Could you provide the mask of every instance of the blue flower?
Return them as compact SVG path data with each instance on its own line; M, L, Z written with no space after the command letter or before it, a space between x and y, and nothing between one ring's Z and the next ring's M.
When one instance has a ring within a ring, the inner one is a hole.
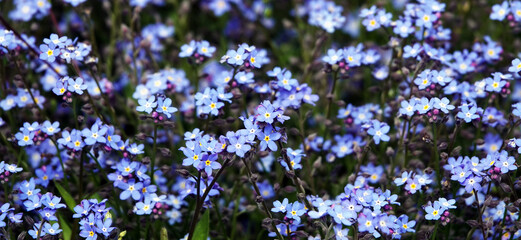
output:
M507 82L502 79L501 78L497 73L493 78L489 78L491 77L485 79L486 83L486 87L485 89L486 91L500 93L502 89L506 84Z
M106 138L104 136L108 130L107 127L103 126L100 127L99 124L96 123L92 125L91 129L86 128L82 130L82 134L85 138L84 142L88 145L93 145L98 142L100 143L104 143L106 142Z
M265 152L266 148L268 148L272 151L277 151L277 146L275 142L276 141L280 139L281 135L279 132L275 131L271 125L267 125L264 129L264 131L262 132L257 133L257 136L260 141L260 150Z
M261 195L264 199L269 199L274 197L276 195L272 186L267 179L263 181L258 183L258 187Z
M511 4L510 10L513 15L516 22L520 22L521 20L521 2L516 1L512 1Z
M28 122L24 122L23 127L20 128L20 131L22 131L26 130L31 132L35 132L39 130L40 130L40 126L38 122L33 122L32 124Z
M105 237L109 237L110 235L110 234L115 227L111 227L112 223L112 219L110 218L106 218L103 222L102 219L98 219L96 223L96 225L98 232L99 233L103 234Z
M183 161L182 165L184 166L188 166L193 165L195 161L197 161L203 157L201 150L199 146L194 146L195 143L193 142L188 142L186 143L187 147L182 147L181 149L183 152L186 158Z
M440 202L435 201L433 205L428 205L425 209L425 213L426 211L427 215L425 215L425 219L428 220L436 220L440 219L443 212L442 213L442 209L439 203Z
M60 228L59 230L59 225L58 223L54 223L52 226L50 223L46 223L44 224L44 228L43 230L47 233L51 235L56 235L63 231Z
M147 215L151 213L152 213L153 207L154 209L155 202L150 199L150 197L145 197L143 202L137 202L136 205L135 211L137 215Z
M420 114L424 114L431 110L433 107L433 103L432 98L430 101L428 98L424 97L423 96L418 104L416 104L416 109Z
M265 60L266 60L264 56L259 51L255 50L253 50L250 54L248 58L248 63L252 66L256 68L260 68Z
M284 213L286 212L288 208L287 209L288 203L288 199L286 198L281 202L278 200L277 199L274 203L273 202L274 206L271 210L273 212L279 212Z
M361 63L362 55L358 52L357 48L351 46L347 48L344 48L344 59L349 67L356 67L361 65Z
M416 193L420 188L421 186L416 179L408 179L406 184L405 189L406 190L412 194Z
M217 96L219 100L225 101L230 103L232 102L231 99L233 96L233 94L231 93L226 93L224 88L222 87L218 87L216 90L216 96Z
M136 110L140 112L145 112L149 114L152 112L153 108L154 108L157 106L157 102L156 101L155 96L150 96L147 100L143 99L139 99L138 102L141 105L137 107Z
M75 129L73 129L70 134L70 141L67 145L67 147L73 149L77 151L81 150L84 146L85 144L82 138L82 132L79 131Z
M197 48L197 44L193 39L189 44L185 44L181 46L181 50L179 54L179 57L188 57L192 56L195 51Z
M394 26L393 31L396 34L401 36L399 37L405 38L415 31L415 27L413 27L411 22L407 19L402 19L404 20L398 20L396 21L396 25Z
M212 56L216 49L214 46L210 46L209 42L204 40L200 42L199 42L196 44L197 48L197 53L202 55L206 57L212 57Z
M80 95L83 94L83 90L87 89L87 86L84 82L82 78L79 77L74 80L71 78L68 79L68 85L67 90L71 92L74 92Z
M52 43L48 44L41 44L40 46L40 50L41 52L39 58L50 63L53 63L60 52L60 49L58 49L58 46Z
M139 145L135 143L133 143L129 146L128 151L129 153L135 155L142 154L144 153L143 149L144 151L144 146L143 144L139 144Z
M184 140L188 141L190 140L194 140L200 137L205 132L200 130L199 128L194 128L192 132L186 132L184 135Z
M20 200L24 200L34 195L38 195L38 194L40 191L40 189L35 188L35 183L34 178L32 178L28 181L23 181L20 185L19 191L20 191L18 195L20 199ZM0 208L0 212L1 210L3 208Z
M51 124L50 121L46 120L43 124L41 128L43 132L44 132L48 135L51 136L60 131L59 124L58 120Z
M227 63L232 65L241 66L244 62L244 61L248 56L245 52L245 48L241 47L239 47L237 51L233 50L228 50L228 53L227 51L226 56L228 56Z
M332 65L336 64L342 60L343 58L343 49L339 49L335 51L334 49L329 49L326 56L322 57L322 61Z
M121 183L118 187L124 191L120 193L120 198L121 200L125 200L131 197L136 201L141 199L141 195L140 191L143 187L143 183L142 182L138 182L136 183L134 179L130 179L127 183Z
M427 70L422 71L414 81L414 82L418 87L421 91L422 90L430 86L431 82L431 73L430 75L431 70L427 69Z
M203 170L209 175L211 175L213 170L216 170L221 168L221 165L218 161L217 163L218 157L218 155L216 154L209 155L207 154L200 159L202 160L198 160L193 164L199 169Z
M414 232L415 232L414 225L415 227L416 221L412 220L413 221L408 221L409 219L407 215L404 214L399 217L398 216L397 224L399 233Z
M60 48L62 48L66 46L66 43L68 39L66 36L59 37L59 35L55 33L52 33L49 38L46 38L42 41L47 44L54 44Z
M275 110L272 104L266 101L264 103L258 107L257 112L258 113L257 120L259 122L265 122L271 124L273 123L273 121L277 116L275 112Z
M476 176L471 176L467 178L467 179L463 184L465 187L465 189L468 193L472 193L473 191L477 191L481 189L481 185L482 177Z
M172 101L170 98L166 98L164 99L160 98L158 102L158 106L157 111L158 113L162 113L166 115L169 119L171 117L171 113L174 113L178 111L178 109L174 107L171 107Z
M495 166L501 169L501 173L503 173L504 174L517 169L517 166L515 165L515 161L514 157L510 156L508 156L506 151L503 150L500 155L499 160L495 162Z
M42 205L40 201L40 199L38 195L30 195L27 200L23 202L24 205L27 210L27 211L31 211L40 208Z
M59 81L55 83L57 84L56 85L52 90L56 95L60 96L64 94L67 90L68 86L68 82L63 82Z
M364 18L363 22L362 20L362 24L366 27L367 31L373 31L379 28L380 28L381 25L379 23L375 18L373 15L366 18Z
M508 3L509 2L505 1L500 5L501 4L496 4L492 6L492 12L490 15L490 19L495 20L501 21L504 20L504 19L510 11L509 8Z
M236 80L238 84L248 84L253 83L255 82L253 78L254 76L253 72L245 72L241 71L235 75L235 80Z
M508 71L512 73L519 73L521 70L521 59L517 58L513 60L512 60L511 64L513 65L509 67Z
M368 134L373 136L373 138L376 144L379 144L381 140L386 142L390 140L390 137L387 135L385 135L389 132L390 128L386 123L379 122L378 120L372 120L372 124L371 128L368 129Z
M23 132L19 132L15 134L15 138L18 140L18 145L21 146L26 146L34 144L33 139L35 134L34 132L30 132L27 130L23 130Z
M424 11L419 11L417 14L418 17L415 22L416 26L420 27L431 28L433 24L433 22L437 20L437 17L432 12L423 10Z
M375 230L375 219L371 211L367 209L365 209L362 215L361 213L357 219L360 233L361 232L367 232L372 233L372 234L376 232L377 233Z
M455 106L451 105L450 106L450 102L448 98L445 97L440 100L439 98L433 98L433 107L440 110L446 114L448 114L451 110L455 109Z
M401 104L401 108L399 109L399 113L403 115L406 115L410 117L414 115L416 108L416 101L413 99L412 99L408 101L406 100L402 100Z
M216 16L222 16L222 15L230 10L230 4L228 0L211 0L209 4L209 8L213 11Z
M401 176L401 177L395 179L394 182L397 186L400 186L406 183L409 178L411 177L412 173L413 172L410 172L404 171Z
M456 202L456 200L454 199L447 200L446 198L439 198L438 201L443 208L450 209L454 209L458 208L454 205Z
M286 71L282 73L279 73L276 77L278 81L277 84L280 87L285 89L289 91L298 84L297 80L292 78L292 75L290 71Z
M218 101L216 96L212 96L211 98L205 100L202 110L202 113L215 115L216 117L219 113L219 109L221 109L224 105L224 103Z
M251 146L247 144L246 145L246 140L244 136L239 136L241 137L233 137L228 139L230 143L230 145L228 145L227 150L230 153L236 153L236 155L240 157L244 157L245 153L249 151L251 148Z
M521 117L521 101L520 103L516 103L512 105L513 111L512 109L512 113L514 116Z
M299 222L301 221L300 216L301 216L307 212L304 205L299 202L295 202L291 204L291 207L288 207L287 211L286 212L286 217L292 219L294 219Z
M446 72L442 70L440 71L432 70L431 73L431 79L433 83L436 83L442 86L444 86L452 81L452 78L448 76Z
M51 193L47 193L43 195L41 199L41 203L50 209L55 209L64 208L65 206L65 204L60 203L61 199L60 197L52 196L52 194Z
M378 211L383 207L389 203L386 201L386 197L383 195L379 195L375 193L373 194L372 203L371 205L375 211Z
M247 119L243 118L240 119L243 120L245 129L243 129L239 130L241 136L246 136L248 141L254 141L254 140L258 133L260 133L260 130L258 126L254 121L255 121L253 117L251 117Z
M472 106L469 110L469 106L467 105L463 105L459 107L461 111L457 113L457 117L464 120L464 121L468 123L475 119L479 118L479 116L480 115L476 114L477 110L476 106Z
M90 224L84 224L80 232L80 236L86 239L87 240L96 240L98 236L97 237L97 232L95 227L93 223L92 227Z
M328 209L327 212L333 219L337 224L343 224L349 227L352 223L349 221L355 217L355 216L352 211L349 211L341 205L336 205L333 207Z
M418 56L423 50L420 44L419 43L415 43L412 47L410 45L406 45L403 49L403 58L409 58Z
M28 231L29 235L31 235L32 238L35 239L39 236L38 235L41 237L45 236L47 233L43 230L45 229L40 229L41 223L39 222L35 222L32 229Z

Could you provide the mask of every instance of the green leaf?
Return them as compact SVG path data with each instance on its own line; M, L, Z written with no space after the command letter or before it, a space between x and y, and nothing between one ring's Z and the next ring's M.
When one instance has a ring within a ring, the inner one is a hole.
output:
M207 240L209 233L209 210L206 210L202 217L197 224L195 228L193 239L196 240Z
M58 182L54 181L54 183L59 192L61 196L64 200L66 204L71 211L74 211L74 206L75 208L76 204L73 198L69 193L69 192L62 187Z
M160 240L168 240L168 233L166 228L164 227L162 227L161 230L160 236Z
M60 227L61 228L63 232L63 236L64 240L71 240L72 238L72 232L70 227L67 222L62 216L61 214L58 214L58 218Z

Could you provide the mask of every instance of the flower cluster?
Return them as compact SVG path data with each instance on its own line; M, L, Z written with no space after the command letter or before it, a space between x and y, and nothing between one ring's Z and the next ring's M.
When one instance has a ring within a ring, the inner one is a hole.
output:
M80 62L86 61L87 62L95 61L95 59L85 59L90 54L92 50L92 46L82 43L76 43L76 40L69 39L65 36L60 37L56 34L52 33L49 38L44 38L44 43L39 46L40 54L40 59L51 63L55 62L57 57L69 63L74 60Z
M34 182L31 178L30 182L25 181L21 183L21 193L19 194L20 200L24 200L23 204L27 212L33 211L41 218L39 222L35 222L29 233L33 239L39 239L38 236L42 237L46 235L57 235L61 232L60 225L55 221L58 221L57 214L57 210L61 208L65 208L65 204L60 203L61 198L55 196L50 192L43 194L40 193L40 189L35 188ZM20 213L17 217L17 222L21 223L22 214ZM49 222L55 222L52 224Z
M308 15L308 22L310 25L317 26L323 29L329 33L333 33L336 29L342 28L342 25L346 23L346 18L342 14L343 10L343 6L336 5L334 1L327 1L314 0L310 1L307 1L306 4L299 9L299 15L301 16Z
M372 5L362 1L309 0L289 2L222 0L186 1L142 0L92 2L83 0L48 1L44 0L0 1L0 54L0 118L0 239L68 239L265 239L433 239L448 238L498 239L521 238L521 179L518 172L521 150L521 56L516 38L521 18L521 1L494 2L465 0L455 5L435 0L401 1Z
M96 199L83 199L80 204L74 207L74 213L73 218L78 218L80 226L80 231L79 235L84 238L88 240L93 240L98 238L98 234L101 236L108 237L114 228L115 227L111 227L112 223L112 218L110 212L111 208L105 205L106 199L100 202Z

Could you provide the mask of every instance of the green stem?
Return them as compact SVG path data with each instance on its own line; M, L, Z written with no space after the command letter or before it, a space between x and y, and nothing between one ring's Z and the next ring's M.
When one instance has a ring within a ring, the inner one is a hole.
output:
M481 211L479 207L480 206L479 199L477 193L477 191L473 191L474 193L475 198L478 208L478 220L482 231L483 237L483 239L487 239L485 229L483 223Z
M112 24L111 28L110 37L109 50L106 62L107 63L106 68L106 74L108 79L112 81L112 70L113 60L114 56L118 30L118 20L120 16L119 6L119 0L113 0L112 2L114 6L113 7L113 14L111 14L111 20Z
M337 70L333 72L333 80L332 85L329 91L326 96L326 97L328 100L328 104L326 108L325 122L326 121L329 119L331 111L331 107L334 97L335 90L338 78L338 70ZM323 126L322 138L325 140L326 137L328 132L326 124L323 124L324 128Z
M194 215L191 222L190 227L188 238L188 240L192 240L195 228L200 212L201 209L204 203L204 201L213 187L217 180L224 171L228 164L231 160L230 159L226 159L212 181L207 187L201 198L201 200L196 206L194 213ZM199 195L199 192L197 192L197 195Z
M251 184L252 184L257 195L258 196L262 198L261 204L266 215L271 219L273 219L273 217L269 208L268 208L266 203L262 197L261 191L260 190L257 185L255 180L252 177L252 172L248 164L244 158L240 159L242 160L247 170L247 174L249 179L250 179ZM279 239L282 240L284 239L282 235L278 230L274 221L271 221L271 224L275 231Z
M433 234L431 239L434 240L436 239L436 235L439 224L439 220L438 222L437 220L434 228Z
M156 156L157 148L157 133L158 125L154 123L153 142L153 150L151 156L151 160L150 175L152 184L154 184L154 172Z
M440 162L438 150L437 138L436 123L432 123L433 140L434 148L434 156L433 156L435 160L434 162L435 166L434 165L437 176L438 186L441 190L441 181L442 175L440 171Z

